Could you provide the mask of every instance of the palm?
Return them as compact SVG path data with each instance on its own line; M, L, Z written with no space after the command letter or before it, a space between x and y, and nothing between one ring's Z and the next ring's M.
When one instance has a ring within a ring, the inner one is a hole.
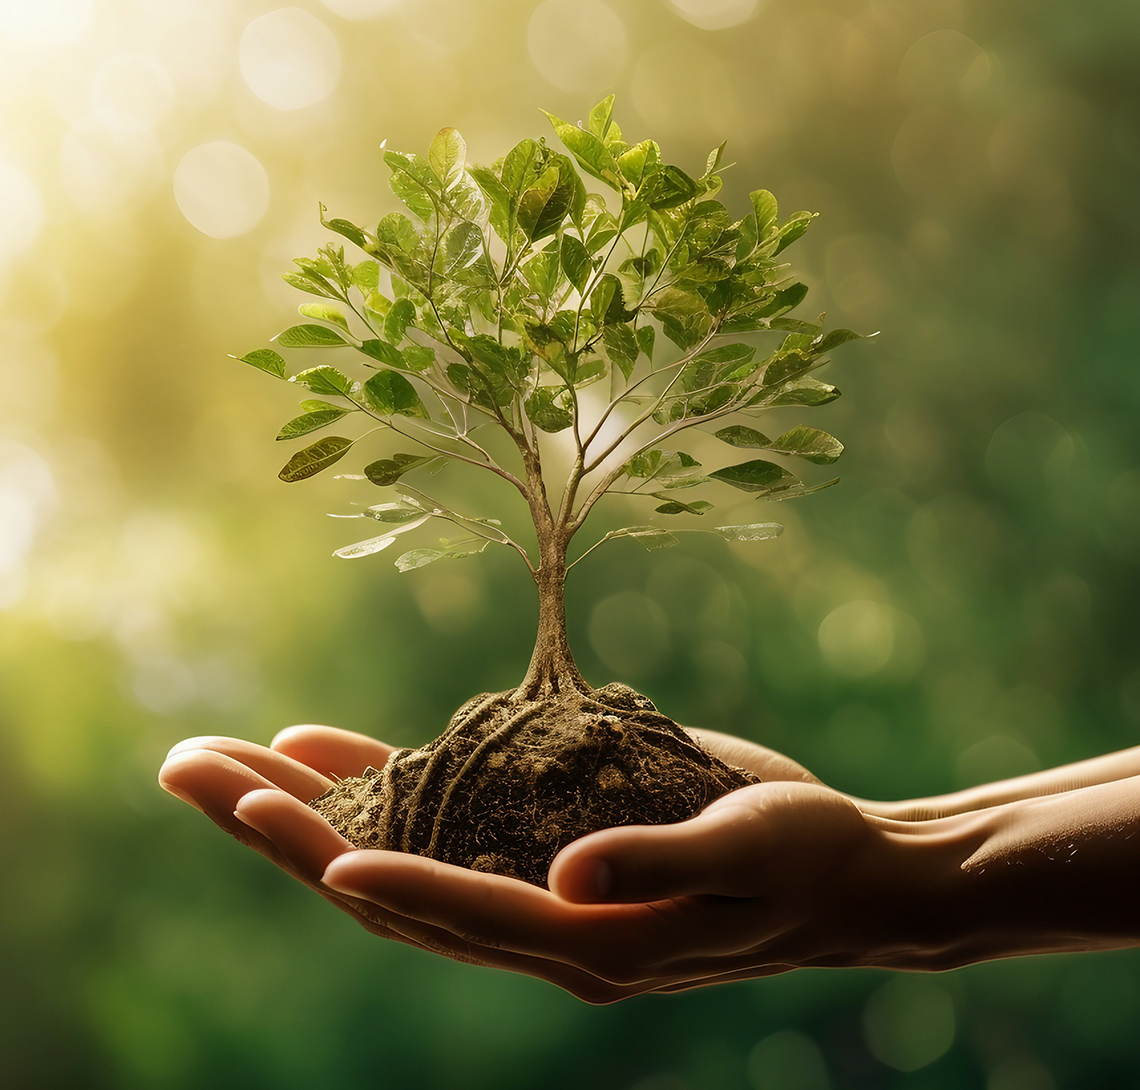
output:
M772 960L775 940L808 891L773 899L768 885L765 911L757 910L756 890L694 889L679 897L660 890L633 891L625 903L581 904L574 885L581 882L582 848L599 837L637 838L655 831L632 828L597 833L565 850L551 872L555 893L495 875L477 873L401 853L358 851L306 804L335 781L385 764L393 748L364 736L327 727L296 727L280 734L269 749L232 738L191 739L174 748L159 777L165 788L203 811L215 823L353 916L369 931L461 960L513 970L546 979L591 1002L608 1002L649 991L673 991L728 979L785 971L795 963ZM725 760L751 768L768 782L725 797L704 812L715 821L759 807L773 826L797 831L795 851L802 860L805 835L822 847L851 838L850 804L821 785L805 769L777 753L725 735L705 731L698 737ZM761 878L758 868L733 868ZM733 895L733 902L702 893ZM828 850L806 853L821 860Z

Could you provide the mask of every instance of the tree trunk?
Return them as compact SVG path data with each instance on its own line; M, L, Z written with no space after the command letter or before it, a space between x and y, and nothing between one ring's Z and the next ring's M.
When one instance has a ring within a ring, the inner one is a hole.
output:
M566 632L565 609L566 547L552 543L544 552L540 566L535 575L539 599L539 621L535 648L527 674L515 693L515 699L532 700L570 692L588 693L591 689L580 674L572 656Z

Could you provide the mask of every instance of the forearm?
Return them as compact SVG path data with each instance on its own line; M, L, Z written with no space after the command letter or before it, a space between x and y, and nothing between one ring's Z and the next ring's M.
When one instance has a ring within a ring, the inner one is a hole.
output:
M871 819L874 834L843 876L846 887L837 911L853 923L845 926L853 956L846 963L910 969L944 969L988 959L1043 952L1109 949L1140 944L1140 779L1128 778L1041 798L1030 799L937 820L906 822Z
M1140 745L1126 750L1016 778L999 781L940 796L894 802L883 802L858 799L854 800L865 813L901 821L927 820L965 813L1018 801L1050 796L1095 785L1109 783L1140 775Z

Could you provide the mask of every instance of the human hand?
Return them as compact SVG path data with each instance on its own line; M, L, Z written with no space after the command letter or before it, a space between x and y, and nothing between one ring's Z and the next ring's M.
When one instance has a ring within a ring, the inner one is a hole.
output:
M863 923L889 915L875 900L889 899L888 834L844 797L820 785L806 770L773 751L711 732L694 732L718 756L757 771L767 782L726 795L690 821L672 826L613 829L587 836L561 852L550 873L551 891L495 875L481 874L401 853L356 850L305 804L331 784L331 776L345 777L385 763L392 748L359 735L320 726L282 731L269 750L233 739L192 739L175 748L159 776L164 787L202 810L223 828L329 899L375 933L463 960L540 976L591 1002L607 1002L648 991L674 991L727 980L782 972L801 964L878 964L876 940L856 927L851 910L863 906Z

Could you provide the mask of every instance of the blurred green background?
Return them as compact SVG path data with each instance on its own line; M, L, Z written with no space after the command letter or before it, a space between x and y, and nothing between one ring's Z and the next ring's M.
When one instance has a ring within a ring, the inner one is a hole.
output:
M266 344L303 301L278 274L324 241L316 205L364 223L394 208L377 145L422 150L439 126L459 126L478 161L546 128L538 106L575 119L612 89L627 133L659 138L669 158L698 171L709 148L728 138L727 200L743 212L755 186L822 217L789 254L813 291L802 311L882 336L842 350L827 376L846 396L809 420L845 440L841 486L800 502L739 511L787 523L781 540L737 548L695 537L661 554L616 542L574 571L569 593L571 636L588 679L634 683L680 721L737 732L787 751L840 789L886 799L944 791L1140 742L1140 255L1140 7L1130 0L426 0L307 0L280 10L267 0L0 0L0 1082L14 1088L596 1087L600 1090L822 1090L844 1088L1050 1090L1140 1085L1140 959L1133 953L1014 960L931 977L823 970L592 1009L546 985L380 943L157 789L154 774L169 745L185 735L225 732L264 741L290 722L327 722L412 744L431 738L466 696L520 679L534 630L533 590L508 551L399 576L386 556L351 564L330 558L355 527L329 520L369 487L330 478L283 486L274 434L296 399L226 356Z

